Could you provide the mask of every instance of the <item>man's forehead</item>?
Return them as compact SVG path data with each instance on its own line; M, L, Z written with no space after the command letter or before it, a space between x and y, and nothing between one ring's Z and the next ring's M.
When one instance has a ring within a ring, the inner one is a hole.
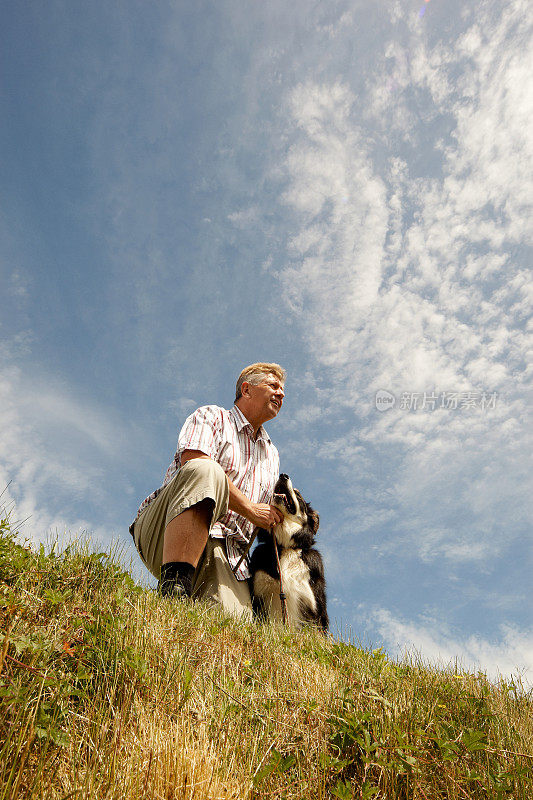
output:
M268 373L263 377L263 381L261 382L274 382L278 384L282 387L284 386L284 382L278 377L274 374L272 373Z
M282 388L284 387L284 382L279 377L272 373L264 373L261 377L259 381L255 384L257 386L268 383L274 383ZM253 387L254 384L249 381L245 379L246 380L242 381Z

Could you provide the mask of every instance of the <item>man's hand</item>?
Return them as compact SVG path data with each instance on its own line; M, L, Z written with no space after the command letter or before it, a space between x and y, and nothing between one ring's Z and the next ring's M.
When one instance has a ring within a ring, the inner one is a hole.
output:
M266 529L283 521L283 513L273 505L262 503L255 503L250 500L228 479L229 489L229 509L241 515L251 522L254 526Z
M275 506L262 503L252 503L228 478L229 490L229 509L243 516L256 526L267 530L276 524L283 522L283 514ZM191 450L185 450L181 456L181 465L194 458L208 458L210 457L201 451Z
M246 515L248 520L252 522L257 527L265 529L269 529L274 525L283 522L283 515L276 506L260 503L252 503L250 511Z

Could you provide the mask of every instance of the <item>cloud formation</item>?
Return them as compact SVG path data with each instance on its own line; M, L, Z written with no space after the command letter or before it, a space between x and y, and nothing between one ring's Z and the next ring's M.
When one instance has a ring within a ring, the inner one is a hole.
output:
M132 455L126 426L120 422L116 414L99 406L91 400L78 398L56 379L40 375L28 376L8 360L2 362L0 386L0 407L2 411L2 423L0 427L0 475L1 507L10 511L13 522L24 522L21 528L23 535L36 542L50 535L63 540L80 531L89 531L94 538L104 541L113 539L113 511L107 515L108 525L96 524L94 519L81 516L78 509L83 505L93 515L98 507L120 508L123 501L117 497L120 493L131 494L131 487L115 473L116 485L109 486L110 475Z
M391 650L402 656L408 655L413 659L453 667L456 663L459 669L484 671L492 679L496 680L504 676L513 676L521 679L524 689L533 688L533 634L508 625L501 627L497 638L491 641L477 635L470 636L465 639L458 638L437 619L422 620L415 622L406 622L399 619L386 609L378 609L373 614L374 621L380 633Z
M532 37L525 4L519 0L505 4L498 18L484 12L456 38L431 47L418 31L411 32L408 51L391 40L364 97L357 97L346 82L304 82L289 92L287 103L295 133L285 161L288 186L283 198L296 229L289 242L291 265L277 273L292 311L302 317L302 327L312 318L314 335L305 339L315 361L329 374L337 387L332 402L344 407L347 439L363 443L376 458L385 458L398 514L401 547L414 546L422 559L482 560L493 556L528 528L527 463L528 439L525 354L529 339L524 316L531 290L526 279L526 248L530 242L532 141L525 119L533 101L533 88L528 76ZM493 394L495 408L450 408L402 409L399 401L403 392ZM400 154L403 148L417 146L424 127L414 112L416 99L425 96L424 123L438 130L427 166ZM379 388L395 392L398 402L394 409L378 415L372 401ZM347 494L356 499L363 485L355 479ZM390 59L395 64L393 84L385 69ZM371 127L382 131L381 137L370 135Z

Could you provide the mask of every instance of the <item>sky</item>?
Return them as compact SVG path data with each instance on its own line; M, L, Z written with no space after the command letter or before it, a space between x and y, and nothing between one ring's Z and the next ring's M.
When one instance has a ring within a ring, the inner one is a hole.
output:
M140 581L149 577L135 557L128 528L142 499L161 484L185 417L201 404L232 405L235 380L242 367L256 361L279 361L288 372L283 410L267 427L280 452L282 468L321 515L318 545L325 559L329 609L335 634L396 656L401 654L533 684L530 389L532 209L533 15L527 0L334 0L175 2L21 0L4 6L1 37L0 218L0 500L32 543L87 535L106 546L117 540Z

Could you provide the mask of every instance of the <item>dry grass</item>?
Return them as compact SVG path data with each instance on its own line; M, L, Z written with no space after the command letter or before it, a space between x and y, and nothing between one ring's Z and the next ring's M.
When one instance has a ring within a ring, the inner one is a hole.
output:
M369 652L323 636L314 630L294 634L283 628L243 623L224 616L219 609L199 604L169 602L141 589L107 556L76 548L60 555L36 554L17 543L5 522L0 541L0 799L65 800L70 797L114 800L220 798L389 798L431 800L438 798L508 798L528 800L533 796L532 699L515 683L490 684L483 675L458 674L415 663L393 663L379 651Z

